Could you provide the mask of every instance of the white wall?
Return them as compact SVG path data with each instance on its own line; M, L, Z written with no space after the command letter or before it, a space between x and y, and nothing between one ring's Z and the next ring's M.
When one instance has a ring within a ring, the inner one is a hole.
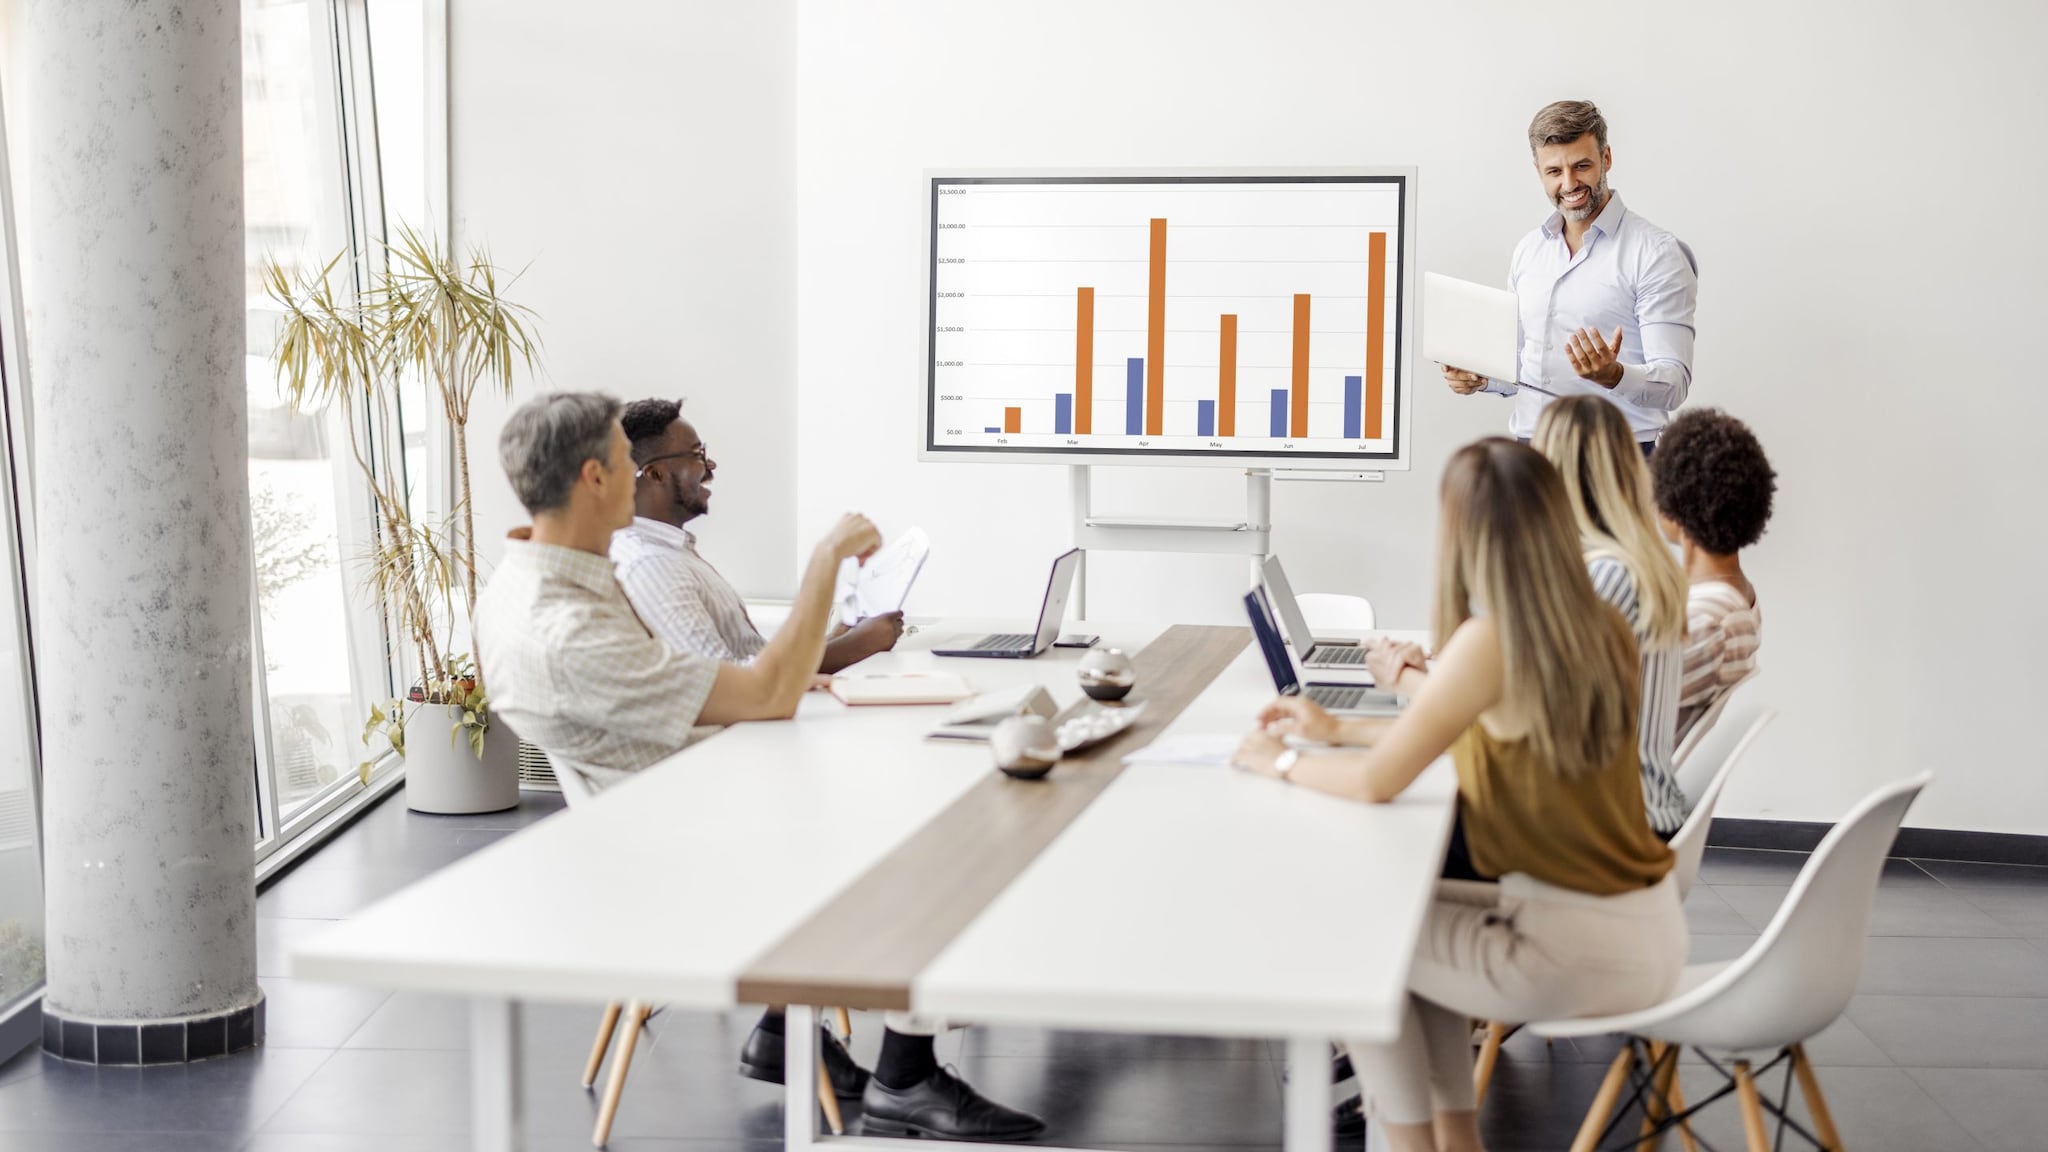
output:
M2030 351L2048 305L2042 277L2047 82L2035 56L2048 24L2037 4L1734 4L1688 6L1358 3L804 3L798 9L796 84L797 334L796 540L803 546L848 506L870 511L891 531L921 522L937 543L913 609L1021 614L1068 536L1063 469L915 462L923 326L919 172L928 166L1419 165L1418 249L1423 268L1498 282L1513 242L1545 214L1522 134L1534 109L1557 97L1595 98L1612 123L1616 184L1631 206L1691 242L1703 266L1694 402L1726 406L1755 426L1781 472L1778 515L1750 562L1768 620L1761 691L1785 716L1725 801L1728 815L1831 821L1876 781L1925 767L1941 774L1911 817L1917 826L2048 833L2048 779L2032 713L2048 686L2038 651L2048 639L2037 494L2047 401ZM1300 587L1368 593L1390 627L1426 623L1436 475L1451 448L1505 426L1505 401L1457 398L1427 379L1415 394L1416 470L1378 485L1278 485L1275 539ZM1232 620L1245 569L1240 559L1104 556L1095 567L1093 616ZM1237 510L1239 484L1230 472L1131 469L1097 482L1101 504L1184 515ZM516 114L499 125L500 144L532 147L535 126ZM494 220L503 249L507 228L532 226L508 211Z
M744 593L786 593L794 584L792 422L794 403L794 12L793 3L693 4L630 0L583 8L547 0L452 0L450 77L451 197L457 241L487 243L500 264L528 268L513 297L539 312L547 376L515 397L514 404L543 388L607 391L624 399L681 396L720 467L714 513L695 525L708 555ZM479 399L471 437L479 532L486 560L495 560L505 529L527 521L496 463L496 439L510 405Z

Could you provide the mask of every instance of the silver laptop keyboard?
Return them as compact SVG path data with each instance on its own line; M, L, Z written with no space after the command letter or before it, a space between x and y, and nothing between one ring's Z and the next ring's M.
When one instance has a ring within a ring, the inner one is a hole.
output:
M1312 650L1312 663L1321 666L1352 666L1365 664L1367 652L1363 646L1356 647L1323 647Z
M1030 650L1035 638L1035 634L993 634L985 637L972 646L973 651L997 651Z
M1357 707L1363 700L1370 689L1366 686L1310 685L1303 690L1306 698L1329 710L1347 710Z

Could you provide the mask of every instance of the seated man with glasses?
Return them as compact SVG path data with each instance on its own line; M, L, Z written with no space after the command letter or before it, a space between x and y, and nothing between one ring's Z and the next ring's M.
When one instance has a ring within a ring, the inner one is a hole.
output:
M622 419L636 465L636 516L632 524L612 536L611 553L619 579L640 616L657 635L677 650L736 663L752 661L768 643L749 617L742 597L697 550L695 537L684 525L708 513L716 464L691 422L680 417L680 401L645 399L627 404ZM898 612L870 617L828 639L818 670L829 675L893 646L902 633L902 614Z

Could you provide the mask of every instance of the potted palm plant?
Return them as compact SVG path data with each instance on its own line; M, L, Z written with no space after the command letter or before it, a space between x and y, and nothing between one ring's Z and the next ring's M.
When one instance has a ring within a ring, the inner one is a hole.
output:
M280 388L296 413L335 409L346 431L353 460L371 492L375 526L364 560L368 587L414 681L409 691L372 708L362 735L366 748L379 738L406 761L408 807L429 813L491 812L517 805L516 736L492 722L487 690L467 645L478 583L466 427L479 385L509 396L517 372L533 370L537 347L531 311L502 296L503 274L479 248L459 262L435 240L403 227L397 242L386 246L384 264L359 290L342 252L317 272L294 278L273 260L264 267L266 292L281 309L274 354ZM430 401L437 399L453 438L456 487L454 509L443 519L417 514L404 470L397 463L399 389L410 381L422 385ZM371 760L358 767L367 782Z

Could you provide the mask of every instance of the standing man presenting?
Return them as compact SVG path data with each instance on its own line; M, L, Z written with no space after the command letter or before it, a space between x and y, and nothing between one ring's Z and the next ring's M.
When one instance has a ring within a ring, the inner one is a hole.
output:
M1451 390L1462 395L1485 391L1516 398L1509 433L1527 443L1539 414L1552 396L1591 392L1603 395L1621 409L1647 455L1669 417L1686 400L1690 388L1698 281L1696 260L1688 246L1627 207L1607 183L1613 160L1603 116L1590 101L1561 101L1542 108L1529 127L1529 142L1538 176L1555 212L1517 245L1510 264L1510 287L1518 296L1520 313L1519 382L1496 380L1446 365L1441 370Z

